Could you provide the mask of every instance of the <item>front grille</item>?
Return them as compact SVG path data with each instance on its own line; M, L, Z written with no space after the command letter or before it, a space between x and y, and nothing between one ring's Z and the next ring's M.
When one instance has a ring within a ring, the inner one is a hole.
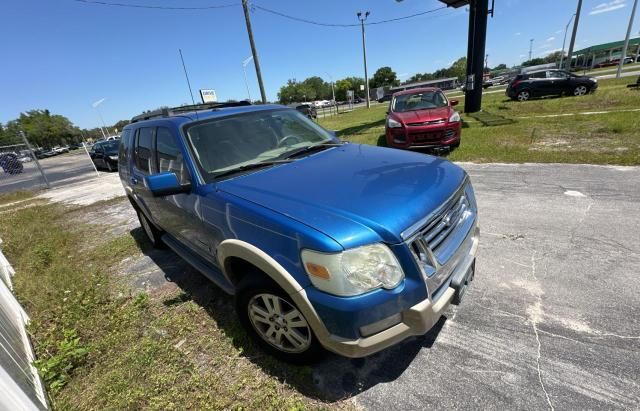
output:
M429 261L429 255L433 255L440 265L446 264L463 241L472 225L475 217L471 202L462 188L445 204L435 214L415 235L411 244L411 248L419 262L435 267L435 261Z
M407 123L408 126L424 126L441 124L445 123L445 119L440 119L436 120L420 122L417 122Z
M443 132L431 132L429 133L411 133L410 136L412 141L415 142L419 143L428 142L436 142L442 139Z

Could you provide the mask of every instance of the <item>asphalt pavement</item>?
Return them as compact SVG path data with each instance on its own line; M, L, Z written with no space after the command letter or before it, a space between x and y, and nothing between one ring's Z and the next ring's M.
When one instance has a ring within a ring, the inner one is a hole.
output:
M351 397L361 408L374 410L461 409L638 409L640 402L640 300L637 295L640 288L640 167L540 164L509 165L464 163L476 190L480 212L481 241L477 262L477 273L460 306L451 306L432 331L423 336L415 337L368 358L355 360L329 355L313 368L314 392L287 375L279 376L307 395L313 395L330 402ZM138 260L126 259L126 270L135 286L151 289L168 286L167 279L198 275L170 251L154 251ZM104 174L102 178L45 192L52 200L82 202L91 194L94 201L123 194L115 174ZM132 208L124 201L101 211L109 214L108 220L126 232L138 226ZM88 217L96 222L105 219Z
M50 185L54 187L73 183L78 181L96 177L97 175L91 161L84 150L77 150L69 153L43 159L39 160L41 166ZM19 190L29 190L42 188L46 187L45 181L38 169L34 160L23 164L24 169L22 173L13 175L5 173L0 169L0 193L4 193Z

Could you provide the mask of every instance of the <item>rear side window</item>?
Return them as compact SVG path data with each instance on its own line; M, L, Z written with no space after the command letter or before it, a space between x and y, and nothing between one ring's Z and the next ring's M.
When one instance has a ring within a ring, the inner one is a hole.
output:
M541 72L537 72L533 73L530 74L530 78L541 79L541 78L543 79L547 78L546 70Z
M119 165L126 167L129 159L131 146L131 130L129 129L123 131L120 141L119 152Z
M137 168L141 171L149 173L151 169L152 147L153 134L154 130L153 128L140 128L136 136L135 153L135 163Z
M173 172L177 175L180 182L184 183L188 182L188 175L185 169L183 156L181 151L174 136L169 129L162 127L158 127L156 132L157 172Z

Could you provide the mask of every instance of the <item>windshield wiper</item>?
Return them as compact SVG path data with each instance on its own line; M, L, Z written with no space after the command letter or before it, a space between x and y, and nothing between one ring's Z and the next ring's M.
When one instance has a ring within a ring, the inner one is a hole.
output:
M287 159L295 157L301 154L307 153L321 148L334 147L342 146L345 143L324 142L326 143L321 143L307 146L284 153L281 157Z
M244 165L215 174L214 175L215 178L223 177L235 174L241 172L275 165L280 164L285 164L291 162L295 160L273 160L271 161L266 161L248 164Z

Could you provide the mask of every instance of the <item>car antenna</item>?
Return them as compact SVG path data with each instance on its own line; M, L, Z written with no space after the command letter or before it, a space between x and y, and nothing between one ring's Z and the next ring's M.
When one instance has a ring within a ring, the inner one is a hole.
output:
M195 102L192 91L186 67L181 49L179 49L179 52L184 71L189 91L192 101L192 102L195 107ZM198 120L198 113L196 109L195 112L196 120Z

